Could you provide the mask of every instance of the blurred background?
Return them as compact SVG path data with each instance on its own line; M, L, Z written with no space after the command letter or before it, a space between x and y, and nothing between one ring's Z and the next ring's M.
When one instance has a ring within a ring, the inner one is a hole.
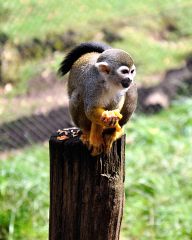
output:
M43 240L48 238L49 184L49 156L48 141L51 134L60 129L72 126L67 107L68 101L66 93L66 84L64 78L57 77L57 70L66 53L77 44L86 41L102 41L114 47L123 49L131 54L137 67L137 74L136 79L139 91L139 98L137 111L126 128L127 139L126 154L126 172L125 187L126 199L121 234L121 240L143 240L147 239L188 240L192 239L192 190L191 186L192 178L192 81L192 0L156 0L138 1L124 0L93 1L87 0L80 1L58 0L10 0L6 1L0 0L0 240Z

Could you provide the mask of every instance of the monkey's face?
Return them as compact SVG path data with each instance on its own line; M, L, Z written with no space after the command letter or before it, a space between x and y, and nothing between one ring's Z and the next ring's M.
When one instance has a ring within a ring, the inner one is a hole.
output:
M121 84L123 88L128 88L133 81L136 74L136 68L134 64L130 67L126 66L121 66L117 69L117 73L118 77L120 80L120 84Z
M122 89L126 91L129 87L133 81L136 74L136 68L134 64L132 59L128 53L122 50L118 49L109 49L105 51L99 56L97 63L95 65L100 73L103 77L108 83L113 85L120 90Z
M100 73L103 77L105 79L106 83L114 85L117 89L122 90L120 89L127 90L133 81L136 74L136 68L134 64L133 64L130 66L123 65L119 67L115 68L110 65L109 63L105 62L98 62L100 63L96 63L96 67L97 67Z

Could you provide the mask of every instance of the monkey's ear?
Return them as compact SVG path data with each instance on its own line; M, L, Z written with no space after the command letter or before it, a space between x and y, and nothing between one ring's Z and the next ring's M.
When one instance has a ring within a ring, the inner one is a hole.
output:
M98 62L95 64L96 68L100 71L98 72L109 74L110 70L110 67L108 63L106 62Z

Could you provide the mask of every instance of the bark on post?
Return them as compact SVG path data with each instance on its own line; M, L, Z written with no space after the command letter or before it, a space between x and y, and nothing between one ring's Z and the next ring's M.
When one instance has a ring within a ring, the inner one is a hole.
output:
M49 240L119 240L119 235L123 211L124 195L124 169L125 153L124 149L125 145L125 136L114 143L112 150L109 156L105 156L91 157L88 150L79 140L79 136L71 137L67 140L63 141L66 137L61 135L58 141L57 135L51 137L50 142L50 211L49 234ZM63 131L70 133L71 129Z

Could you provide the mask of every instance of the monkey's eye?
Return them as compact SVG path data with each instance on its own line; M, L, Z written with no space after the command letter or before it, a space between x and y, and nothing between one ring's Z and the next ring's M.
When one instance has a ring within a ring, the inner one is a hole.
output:
M134 73L134 69L132 69L131 72L132 75Z
M124 69L120 72L123 74L128 74L129 73L128 69Z

